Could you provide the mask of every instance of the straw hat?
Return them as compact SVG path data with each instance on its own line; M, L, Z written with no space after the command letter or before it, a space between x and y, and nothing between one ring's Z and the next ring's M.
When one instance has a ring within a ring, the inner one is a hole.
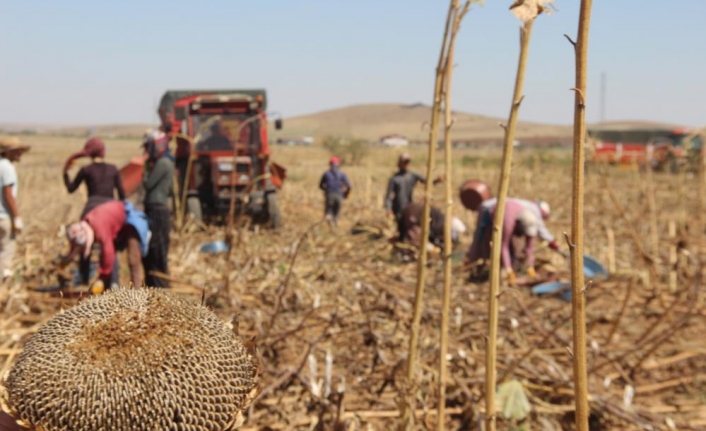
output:
M5 153L9 151L16 150L24 152L30 149L30 145L23 145L18 137L14 136L0 136L0 154Z

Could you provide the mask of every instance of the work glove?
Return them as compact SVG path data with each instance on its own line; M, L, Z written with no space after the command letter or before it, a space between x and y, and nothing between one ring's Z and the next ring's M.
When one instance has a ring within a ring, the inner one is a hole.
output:
M104 283L101 279L97 279L91 286L90 290L93 295L98 295L103 293L105 289L105 287Z
M514 271L510 269L510 270L507 271L507 279L509 284L511 285L515 285L516 279L516 275Z
M441 249L433 245L434 244L427 243L427 250L429 255L435 256L440 254L441 250Z
M569 253L565 251L560 250L559 247L559 246L556 240L553 241L549 243L549 248L555 251L560 254L565 258L567 258L569 257Z
M13 232L17 234L22 232L24 225L22 219L19 217L15 217L13 220L13 224L12 229L13 227Z
M535 270L533 267L529 267L527 270L527 275L531 278L535 278L537 275Z

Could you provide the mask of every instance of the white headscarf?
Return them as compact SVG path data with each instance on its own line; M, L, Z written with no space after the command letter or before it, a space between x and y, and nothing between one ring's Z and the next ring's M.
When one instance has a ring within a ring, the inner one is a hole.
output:
M85 258L89 257L91 249L95 239L95 235L93 229L86 221L83 220L72 224L67 228L66 233L68 239L73 246L83 247L82 253Z

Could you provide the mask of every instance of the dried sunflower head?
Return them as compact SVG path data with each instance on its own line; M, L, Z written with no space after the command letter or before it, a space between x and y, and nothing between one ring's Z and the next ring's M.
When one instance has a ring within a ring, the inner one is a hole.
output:
M31 338L3 381L1 395L3 408L25 427L42 431L135 430L233 430L242 424L242 412L252 401L259 386L256 367L251 356L233 330L232 325L225 323L207 308L159 289L122 289L90 298L52 318Z

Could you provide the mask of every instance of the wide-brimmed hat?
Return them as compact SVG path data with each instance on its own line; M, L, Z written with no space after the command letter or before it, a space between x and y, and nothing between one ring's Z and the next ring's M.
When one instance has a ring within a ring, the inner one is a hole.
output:
M0 154L5 153L9 151L23 151L21 152L29 151L30 147L29 145L22 144L19 138L15 136L0 136Z

